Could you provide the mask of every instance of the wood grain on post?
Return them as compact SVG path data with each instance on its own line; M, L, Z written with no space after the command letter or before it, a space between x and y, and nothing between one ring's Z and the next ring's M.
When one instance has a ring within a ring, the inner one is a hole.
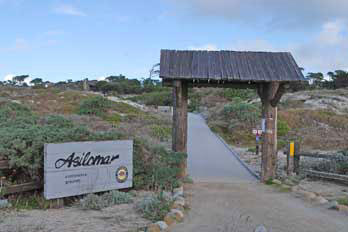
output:
M277 82L272 82L268 83L264 83L259 85L258 89L258 93L261 99L262 105L262 116L265 120L265 131L263 134L262 147L261 170L261 181L264 182L276 176L277 154L277 105L281 97L284 92L284 87Z
M188 86L186 82L177 80L173 80L173 116L172 139L172 147L173 151L178 152L183 152L187 153L187 116ZM183 170L179 177L185 177L187 174L187 159L180 165Z

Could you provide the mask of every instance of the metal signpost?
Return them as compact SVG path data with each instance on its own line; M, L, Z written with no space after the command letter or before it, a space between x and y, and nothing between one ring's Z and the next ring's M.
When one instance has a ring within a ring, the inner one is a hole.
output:
M128 188L132 187L133 167L133 141L129 140L124 140L120 141L84 142L79 142L56 144L45 144L44 167L44 195L46 199L53 199L90 193L118 189Z

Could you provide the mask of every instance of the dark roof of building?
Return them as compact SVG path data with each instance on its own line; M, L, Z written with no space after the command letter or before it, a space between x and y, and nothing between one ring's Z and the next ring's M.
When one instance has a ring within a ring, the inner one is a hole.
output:
M188 51L166 50L161 50L160 71L160 77L167 81L174 79L201 80L222 80L234 82L246 82L251 81L255 82L286 81L306 81L301 71L293 57L289 52L256 52L224 51Z

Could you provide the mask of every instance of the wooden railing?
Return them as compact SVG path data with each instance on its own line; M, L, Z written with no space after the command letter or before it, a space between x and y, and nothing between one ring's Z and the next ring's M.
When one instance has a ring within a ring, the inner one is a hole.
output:
M35 190L42 188L42 183L35 181L31 181L33 182L29 182L20 184L12 185L4 187L4 194L6 195L18 193ZM10 168L9 164L7 160L0 160L0 170L5 170Z
M307 157L311 158L320 159L335 160L341 162L347 162L348 164L348 157L341 155L337 154L333 154L329 155L330 154L310 153L300 153L302 152L295 153L293 157L290 156L288 150L287 152L287 173L288 175L292 173L300 174L300 172L301 172L308 176L318 178L343 182L348 184L348 175L344 175L331 172L326 172L318 171L310 169L307 170L303 168L301 168L300 163L301 157Z

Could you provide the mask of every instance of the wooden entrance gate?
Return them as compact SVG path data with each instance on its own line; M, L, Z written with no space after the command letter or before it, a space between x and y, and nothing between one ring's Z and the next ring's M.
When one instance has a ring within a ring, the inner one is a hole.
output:
M290 53L286 52L247 52L225 51L191 51L161 50L160 75L164 85L173 87L173 120L172 149L177 152L187 152L187 122L188 88L195 87L245 88L256 88L262 103L262 116L265 126L262 143L261 181L265 181L275 176L277 156L277 105L291 82L298 82L305 81L303 74ZM181 177L188 175L186 170ZM187 161L181 165L187 166Z

